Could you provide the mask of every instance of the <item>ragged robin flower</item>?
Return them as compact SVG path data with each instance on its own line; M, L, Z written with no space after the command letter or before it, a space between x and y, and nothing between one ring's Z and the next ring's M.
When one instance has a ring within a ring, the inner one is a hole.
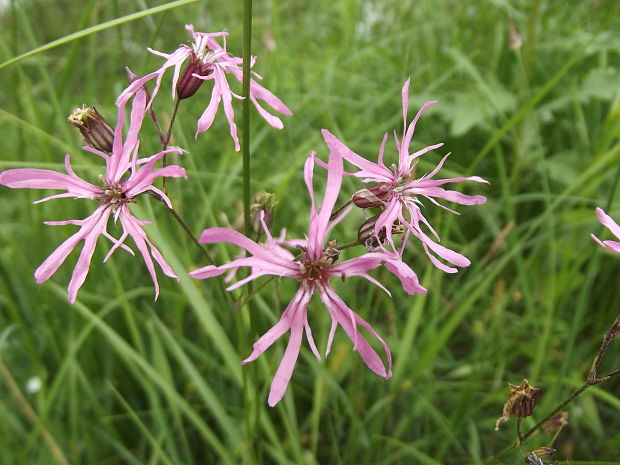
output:
M486 202L486 197L479 195L471 196L441 187L446 184L467 181L489 183L477 176L442 179L432 179L440 171L449 154L445 155L435 169L419 178L415 178L415 170L418 158L428 152L441 147L443 143L432 145L412 153L409 149L416 125L424 110L437 102L433 101L425 103L407 127L407 117L409 94L409 79L402 88L403 135L400 139L395 135L396 144L398 152L398 164L386 166L383 160L388 135L386 133L381 144L377 163L370 162L352 151L327 130L323 130L323 136L329 148L338 151L344 159L356 166L360 169L352 174L367 183L374 183L371 187L360 190L353 197L352 202L361 208L382 207L382 211L375 223L375 232L378 237L384 229L389 244L396 251L392 232L395 225L402 226L406 229L401 248L401 254L410 234L420 240L426 253L434 265L446 272L453 273L458 270L442 263L434 254L454 265L461 267L469 266L470 261L464 256L439 244L439 236L422 213L420 199L424 198L432 203L453 213L458 213L440 204L436 199L440 199L464 205L479 205ZM435 237L434 241L425 230Z
M596 208L596 214L598 219L600 223L609 229L616 237L616 238L620 239L620 226L608 215L600 208ZM620 254L620 242L616 241L608 240L602 241L597 237L593 234L591 234L591 237L602 246L608 249L617 254Z
M342 327L353 342L353 346L370 369L380 376L388 379L391 375L391 356L388 346L369 323L347 306L330 285L330 280L359 276L364 278L384 289L368 272L386 262L386 266L398 277L408 293L425 293L414 272L396 256L385 253L369 253L359 257L339 262L339 250L332 241L326 241L330 230L347 214L348 210L331 222L330 217L341 186L343 170L342 160L338 152L331 152L327 166L328 172L327 187L320 210L316 209L313 182L315 157L312 153L305 165L305 179L311 201L310 221L307 239L290 242L297 245L299 252L297 256L279 245L285 241L275 241L265 226L266 244L258 244L236 231L225 228L211 228L204 231L200 239L202 243L231 243L245 250L248 256L238 258L227 264L219 266L210 265L191 272L190 276L199 279L211 278L240 267L250 267L250 275L230 286L227 290L232 290L262 276L271 275L293 278L301 283L296 293L284 311L278 323L263 335L253 346L254 350L242 363L254 361L278 339L287 332L291 333L286 350L272 382L268 400L270 406L276 405L282 398L286 390L299 354L304 330L312 352L320 361L321 357L313 339L307 316L307 307L313 295L317 294L327 309L332 319L325 355L329 353L337 327ZM381 358L360 332L359 327L364 328L382 344L387 361L387 369Z
M240 150L232 103L232 98L243 98L231 91L226 74L231 74L241 83L243 75L242 59L231 55L227 52L225 39L229 32L202 33L194 31L193 25L186 25L186 29L191 32L193 40L190 45L183 44L170 54L148 49L152 53L162 57L166 60L160 68L132 82L118 97L116 104L123 107L130 98L150 80L157 79L148 106L159 92L162 79L167 69L174 67L172 82L172 99L184 99L193 96L204 81L210 80L214 82L210 101L197 123L196 136L209 129L213 122L220 103L223 103L224 111L230 127L230 134L235 144L235 151ZM281 120L264 109L258 101L262 101L281 114L292 115L290 109L272 93L258 83L254 78L250 80L250 99L262 117L273 127L279 129L284 128ZM220 38L224 40L223 46L216 41ZM256 58L252 57L250 67L254 64ZM254 77L261 77L254 73Z
M35 278L38 284L44 282L54 274L72 251L80 242L84 243L68 287L68 300L73 303L87 276L98 238L102 235L111 241L113 245L103 261L107 261L115 250L120 247L134 255L133 251L123 242L130 235L142 256L155 286L155 298L159 290L153 258L168 277L177 278L158 250L149 240L142 227L150 222L138 220L130 212L129 205L135 201L138 195L150 191L163 200L170 208L170 201L153 183L158 177L185 177L184 169L175 165L154 169L154 164L167 153L173 152L182 153L179 148L171 148L144 159L136 159L139 143L137 138L146 110L146 97L144 91L139 91L133 103L130 118L130 126L125 141L122 134L125 117L124 107L119 108L118 121L115 129L111 155L85 145L85 150L104 158L106 165L105 175L100 176L99 184L92 184L78 177L71 167L69 154L65 158L66 174L44 169L12 169L0 173L0 184L12 188L55 189L67 191L39 200L39 202L62 197L87 198L98 202L98 206L90 216L80 220L48 221L46 225L77 225L80 229L60 245L35 271ZM116 239L106 231L110 216L120 221L123 231L121 237Z

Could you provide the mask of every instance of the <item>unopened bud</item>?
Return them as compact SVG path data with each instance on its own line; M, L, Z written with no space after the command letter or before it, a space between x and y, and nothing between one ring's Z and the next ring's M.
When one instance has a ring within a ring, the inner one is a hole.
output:
M503 422L507 422L511 414L515 415L519 418L523 418L531 415L539 397L541 392L540 389L530 386L528 381L524 379L521 385L517 386L510 383L509 384L510 391L508 399L504 405L502 415L496 422L496 426L495 431L499 430L499 425Z
M333 240L332 241L328 241L327 246L323 252L323 258L327 263L332 264L338 260L341 251L337 247L337 241Z
M207 76L213 72L213 68L211 64L206 64L194 55L192 55L189 62L177 84L177 91L179 99L185 99L194 95L205 80L199 78L193 75L203 76Z
M77 108L68 118L68 122L79 129L85 144L103 152L111 153L113 148L114 132L111 126L99 112L93 107L88 107L84 104L82 108Z
M366 246L369 251L376 249L379 245L384 243L387 237L386 232L386 227L381 228L378 235L375 232L375 228L376 222L380 215L380 213L368 219L362 224L358 230L358 241ZM403 228L399 221L396 221L392 226L392 234L399 234L403 232Z
M128 79L128 83L131 84L142 77L142 76L139 75L133 72L130 68L126 66L125 68L127 75Z
M257 233L262 232L261 217L261 213L266 227L269 229L273 221L273 211L278 202L275 198L274 194L263 191L257 194L253 203L250 207L251 221L252 230Z
M366 208L378 207L383 206L388 199L390 194L390 188L385 184L379 184L369 188L365 188L358 191L353 195L352 200L357 207L365 209Z

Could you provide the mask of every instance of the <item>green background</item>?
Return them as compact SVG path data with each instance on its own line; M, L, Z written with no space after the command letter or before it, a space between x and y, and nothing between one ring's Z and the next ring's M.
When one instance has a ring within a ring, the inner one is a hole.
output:
M615 0L347 1L271 1L254 2L253 48L262 82L294 111L281 132L270 128L252 108L252 189L273 191L279 199L273 231L286 227L293 238L306 233L309 202L301 171L309 151L328 156L319 130L326 127L357 152L375 161L382 135L402 128L400 89L407 78L412 77L410 118L427 99L441 101L423 115L414 137L414 149L442 141L446 146L421 158L419 172L430 172L443 154L452 152L439 178L478 174L492 185L460 184L457 190L489 197L483 207L454 206L459 217L426 203L425 213L446 245L470 257L473 265L452 276L435 269L415 242L405 256L430 292L425 296L407 296L388 272L373 272L394 293L391 299L361 278L335 284L340 295L388 340L395 360L393 378L386 382L366 368L341 329L327 360L316 362L305 342L287 394L277 408L266 407L267 390L285 347L286 336L250 366L238 365L251 351L248 308L234 308L214 281L193 281L185 273L207 263L161 205L144 197L131 209L138 218L155 221L145 229L180 277L179 283L160 274L161 296L154 303L152 284L142 261L118 250L107 264L100 263L111 245L100 240L88 278L73 306L65 300L76 252L46 284L35 284L33 270L76 228L44 226L42 221L83 218L95 209L93 201L62 199L31 206L45 192L0 188L0 464L210 464L214 463L395 464L484 463L515 441L515 419L493 432L511 383L526 379L544 391L533 417L540 418L583 382L602 337L619 311L620 259L591 241L590 232L611 239L594 217L597 205L620 221L620 195L617 191L620 155L620 5ZM114 100L126 85L124 65L144 74L160 66L161 59L146 52L146 46L169 53L190 37L183 25L193 23L198 31L229 30L228 50L242 55L242 2L201 1L118 24L0 68L0 169L32 167L62 170L64 154L70 152L77 172L94 183L103 171L99 159L81 150L79 135L65 121L71 110L83 104L95 105L109 120L115 121ZM209 100L209 83L181 107L172 142L190 151L176 161L187 169L189 179L169 182L170 197L195 234L208 227L241 225L241 154L234 152L224 115L219 113L212 128L194 141L195 122ZM20 1L4 2L0 15L0 63L74 32L166 3L153 1ZM569 407L569 424L556 441L557 459L574 463L620 463L620 383L612 381L589 390ZM260 335L276 322L297 284L283 280L262 290L253 303ZM325 346L330 320L318 299L307 310L320 349ZM364 216L356 210L333 234L343 242L353 239ZM172 107L168 77L155 107L163 122L169 119ZM140 153L153 154L160 149L153 126L145 123ZM620 348L612 344L603 366L604 373L620 367ZM232 247L209 246L220 265L238 252ZM521 451L510 447L496 463L523 463ZM362 186L347 177L341 196L342 201ZM521 36L521 48L510 48L509 20ZM548 444L550 437L540 434L525 444L527 449ZM27 381L36 376L42 381L38 393L27 392ZM393 143L389 142L385 161L395 161ZM317 176L317 192L322 192L325 176ZM241 126L241 103L233 102Z

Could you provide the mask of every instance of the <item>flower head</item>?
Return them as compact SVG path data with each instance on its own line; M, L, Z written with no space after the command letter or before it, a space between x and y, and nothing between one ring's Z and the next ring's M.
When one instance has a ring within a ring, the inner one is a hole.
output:
M194 95L204 80L213 80L214 84L210 101L197 123L196 137L201 133L209 129L213 122L221 101L223 102L224 111L230 127L230 133L235 145L235 151L240 149L232 104L232 97L241 99L242 97L232 92L227 80L227 74L231 74L241 83L243 74L242 59L231 55L227 52L225 38L229 33L225 31L212 33L195 32L192 25L186 25L186 29L192 33L193 40L190 45L183 44L171 54L161 52L148 48L150 52L166 59L159 69L132 82L117 99L117 105L122 106L148 81L157 79L148 107L152 102L159 90L163 76L168 68L175 67L172 82L172 98L187 98ZM273 94L251 78L250 87L250 98L261 116L272 126L278 129L284 128L281 120L264 109L258 101L261 100L275 110L285 115L292 115L291 110ZM223 46L216 41L220 37L225 41ZM182 75L180 70L187 61L186 67ZM253 56L250 67L254 65L255 59Z
M247 252L248 256L238 258L222 266L207 266L191 272L190 276L199 279L211 278L240 267L251 267L251 272L249 276L230 286L229 291L261 276L272 275L292 278L300 282L300 287L284 311L279 322L263 335L253 346L254 350L242 363L247 363L256 359L287 331L291 333L286 351L272 382L268 402L271 407L277 404L284 395L298 356L304 331L312 352L320 360L320 355L313 339L307 316L307 304L316 292L331 316L332 324L325 353L329 353L336 329L341 326L353 342L354 348L373 372L385 378L391 377L391 356L388 346L370 325L346 305L329 283L332 278L343 279L353 276L361 276L382 288L384 287L367 273L384 262L390 262L390 270L399 277L406 290L411 293L425 293L412 269L387 253L370 253L338 263L339 251L334 242L326 240L330 231L346 214L348 210L333 221L329 221L341 186L343 170L342 159L337 152L332 152L327 165L328 173L327 188L319 211L316 206L313 186L314 154L306 161L304 175L311 199L309 229L305 240L292 241L299 247L300 253L297 257L281 246L285 241L273 239L265 226L266 244L258 244L236 231L225 228L212 228L204 231L200 239L202 243L226 242L239 246ZM359 331L360 326L364 328L382 344L387 358L387 370L381 358Z
M50 170L36 169L12 169L0 173L0 184L13 188L54 189L67 191L40 200L35 203L61 197L88 198L100 203L90 216L81 220L73 220L44 222L49 225L75 225L81 228L59 246L35 271L36 283L42 283L51 277L63 263L71 251L83 240L84 244L68 287L68 300L74 303L78 290L86 279L98 237L102 235L114 244L105 258L104 263L117 248L121 247L133 255L134 253L124 242L127 236L131 236L142 256L154 283L156 299L159 291L153 258L167 276L178 278L146 235L142 227L150 222L138 220L130 213L129 206L139 194L149 191L160 197L170 208L170 201L153 183L157 177L185 177L184 169L174 165L155 169L154 164L167 153L173 152L182 153L179 148L171 148L147 158L136 159L139 143L137 138L146 110L146 95L141 91L136 94L132 108L129 128L125 142L122 135L125 112L123 106L119 109L111 156L94 148L85 146L84 149L106 159L106 173L101 176L97 185L89 183L76 175L70 164L70 154L65 157L66 174ZM124 232L117 240L107 232L107 224L111 215L120 222Z
M412 153L409 149L416 125L424 110L437 102L433 101L425 103L407 127L407 117L409 94L409 80L407 80L402 89L403 134L400 139L394 135L398 152L398 163L387 167L383 161L388 134L386 133L381 144L377 163L370 162L352 151L327 130L323 130L323 136L329 148L339 152L343 158L359 168L358 172L350 173L368 183L375 183L369 188L360 190L353 197L353 202L362 208L384 207L375 224L375 233L377 237L384 233L393 250L396 250L393 238L393 230L402 226L406 228L405 237L402 244L403 249L409 236L412 235L421 241L424 249L434 265L446 272L454 273L456 269L441 262L434 254L454 265L462 267L467 266L471 263L466 257L439 244L439 236L422 213L420 198L425 198L434 204L454 213L454 211L440 204L436 199L441 199L465 205L478 205L486 202L486 197L478 195L471 196L441 187L445 184L466 181L489 183L477 176L442 179L433 179L442 167L449 154L444 157L433 171L419 178L415 178L415 170L418 157L443 145L443 143L432 145ZM435 241L426 233L425 229L434 236Z
M616 237L616 238L620 239L620 226L608 215L600 208L596 208L596 214L598 219L600 223L609 229ZM620 242L616 241L608 240L602 241L593 234L591 234L591 237L602 246L612 251L617 254L620 254Z

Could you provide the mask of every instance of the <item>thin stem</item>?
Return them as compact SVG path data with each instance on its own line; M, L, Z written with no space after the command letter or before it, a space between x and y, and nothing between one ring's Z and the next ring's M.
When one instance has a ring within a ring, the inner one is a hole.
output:
M589 382L586 382L580 387L574 391L559 405L541 420L533 427L528 430L522 437L520 440L520 444L524 442L537 430L547 421L575 399L584 391L589 387L593 385ZM601 381L597 381L595 384Z
M258 292L264 288L276 278L276 276L271 276L271 277L262 282L261 284L256 287L253 288L252 293L247 296L243 299L235 303L236 306L241 307L245 306L250 301L258 294Z
M162 143L163 150L167 149L170 142L172 130L177 114L181 99L177 96L174 107L170 122L167 130L165 138ZM167 181L165 175L163 178L163 191L167 196ZM164 169L167 165L167 154L164 154L162 161Z
M339 213L352 203L353 199L351 198L342 205L335 209L332 213L330 217L330 221L334 220L339 214Z
M214 265L215 263L214 259L211 256L207 250L196 238L189 227L179 215L176 210L168 208L168 209L172 215L186 233L191 240L195 243L207 260L209 264Z
M182 228L194 244L198 247L205 258L207 259L208 263L214 265L215 261L207 250L196 238L189 227L181 217L175 209L165 207ZM230 300L233 305L237 305L237 301L233 295L229 292L227 292L220 278L218 281L218 289L221 294L226 296L226 298ZM163 202L163 200L157 196L157 198ZM155 197L156 193L151 196Z
M522 435L521 432L521 417L517 417L516 426L517 435L519 442L519 444L522 444L524 440Z
M251 234L251 217L250 213L251 197L251 163L250 140L250 92L251 58L252 10L252 0L244 0L243 29L243 64L242 93L244 98L242 107L243 113L242 147L243 153L243 199L244 221L244 233L249 238ZM253 399L251 399L251 384L248 378L248 371L244 369L243 384L244 401L246 408L245 422L246 440L248 446L251 460L255 463L261 463L261 441L257 429L260 422L260 413L259 390L255 389ZM249 339L253 339L257 330L256 313L252 307L251 301L248 300L247 307L250 317ZM251 281L248 285L248 296L253 295L253 284ZM251 369L256 376L256 368L253 364Z
M358 239L355 240L348 243L343 244L336 247L337 250L342 250L353 247L358 245L362 245L362 241L361 243Z
M539 428L548 420L570 403L584 391L589 387L609 380L620 373L620 369L614 371L602 377L598 377L598 370L609 345L614 338L618 335L620 324L620 315L614 322L603 338L603 342L595 358L587 380L583 385L574 391L558 406L544 418L524 434L522 438L519 438L520 444L533 434Z

